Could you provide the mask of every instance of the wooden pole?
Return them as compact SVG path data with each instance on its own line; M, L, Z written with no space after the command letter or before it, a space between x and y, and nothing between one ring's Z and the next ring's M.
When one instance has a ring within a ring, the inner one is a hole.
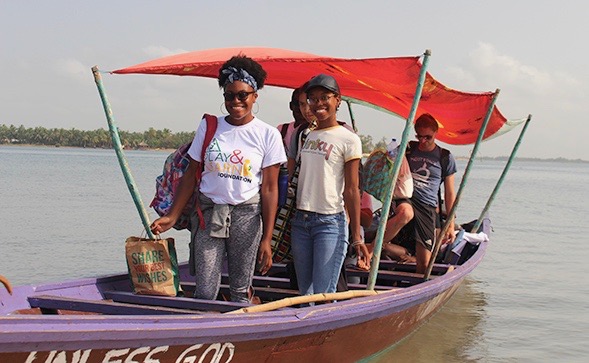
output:
M470 232L476 233L480 227L482 223L483 218L487 213L497 194L502 184L504 179L507 174L514 159L516 155L524 135L531 120L532 116L530 113L525 123L516 142L508 160L500 177L496 184L494 189L491 194L477 221Z
M140 216L142 222L147 234L151 239L155 238L150 229L150 223L148 215L133 177L130 170L129 166L123 151L117 127L115 126L110 105L105 93L100 74L97 66L93 66L92 70L94 77L101 99L107 120L114 150L115 150L119 163L128 188Z
M232 314L251 313L271 311L299 304L304 304L337 300L337 301L360 297L372 296L383 293L393 291L398 289L393 289L391 290L382 291L368 290L351 290L342 292L330 293L320 293L316 294L291 297L267 303L244 308L228 312L225 314Z
M427 72L427 67L431 53L431 50L425 50L423 63L421 68L411 109L406 122L398 152L394 161L393 174L391 185L386 194L381 211L381 217L379 223L375 240L374 253L371 263L371 269L368 277L367 290L373 290L375 286L379 267L384 235L385 231L393 195L400 169L402 160L405 156L405 152L408 142L410 133L413 129L413 122L421 96Z
M448 215L443 227L434 242L434 248L424 276L425 280L429 279L435 261L440 249L443 235L444 236L449 228L450 223L453 219L463 191L465 186L472 166L477 154L479 146L483 139L487 126L492 115L497 98L500 92L498 88L492 97L484 120L480 128L478 137L475 144L462 178L461 183L452 207Z

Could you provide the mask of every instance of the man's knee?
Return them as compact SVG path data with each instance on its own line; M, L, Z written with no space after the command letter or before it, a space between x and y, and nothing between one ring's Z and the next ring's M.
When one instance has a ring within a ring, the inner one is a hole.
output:
M414 215L413 209L411 205L407 203L403 203L399 205L398 205L396 209L395 210L395 216L397 216L399 223L406 224L413 219Z

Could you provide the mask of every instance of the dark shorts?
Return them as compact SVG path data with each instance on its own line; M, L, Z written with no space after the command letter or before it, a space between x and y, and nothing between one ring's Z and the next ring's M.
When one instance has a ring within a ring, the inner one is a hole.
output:
M406 225L405 225L394 239L393 242L404 247L413 255L415 254L415 243L419 243L427 249L427 250L432 251L433 247L433 243L435 236L435 226L437 217L436 208L421 203L413 199L409 200L406 199L393 202L396 202L395 206L403 202L410 202L413 208L414 214L414 218Z
M398 206L401 204L406 203L411 204L411 200L406 198L401 198L397 199L393 199L391 203L391 207L389 211L389 218L391 218L394 214L394 212L397 206Z

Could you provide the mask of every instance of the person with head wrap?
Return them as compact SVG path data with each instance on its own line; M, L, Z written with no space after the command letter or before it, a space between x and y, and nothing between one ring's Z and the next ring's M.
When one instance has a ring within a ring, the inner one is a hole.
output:
M279 165L287 160L279 131L256 117L251 110L258 98L258 92L264 85L266 73L259 63L244 55L233 56L219 69L218 84L223 91L224 105L228 115L218 117L217 127L213 138L202 159L201 155L206 129L206 122L202 119L188 153L192 161L181 180L169 213L153 222L151 229L156 235L172 227L195 189L199 191L198 202L203 213L205 229L194 227L191 234L191 258L196 276L195 298L215 300L220 288L223 259L227 256L231 300L237 302L251 302L251 285L257 259L261 273L265 274L272 265L271 239L278 203L278 182ZM203 168L201 180L196 181L196 170Z

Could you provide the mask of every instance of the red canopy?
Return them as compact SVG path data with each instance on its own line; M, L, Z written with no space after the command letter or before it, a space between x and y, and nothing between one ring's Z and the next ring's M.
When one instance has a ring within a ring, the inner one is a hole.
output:
M165 57L112 72L119 74L137 73L146 74L163 74L217 78L220 66L231 57L241 53L253 58L261 64L268 74L266 85L290 88L298 87L315 75L321 73L329 74L335 77L339 84L343 97L351 101L386 110L406 119L409 114L416 88L421 66L420 57L399 57L356 59L348 59L327 57L281 49L267 48L226 48L191 52ZM458 145L474 143L491 101L493 93L466 93L451 89L438 82L428 72L416 116L426 112L432 114L438 121L441 127L436 138L443 142ZM505 125L507 120L495 106L484 136L485 139L495 134Z

